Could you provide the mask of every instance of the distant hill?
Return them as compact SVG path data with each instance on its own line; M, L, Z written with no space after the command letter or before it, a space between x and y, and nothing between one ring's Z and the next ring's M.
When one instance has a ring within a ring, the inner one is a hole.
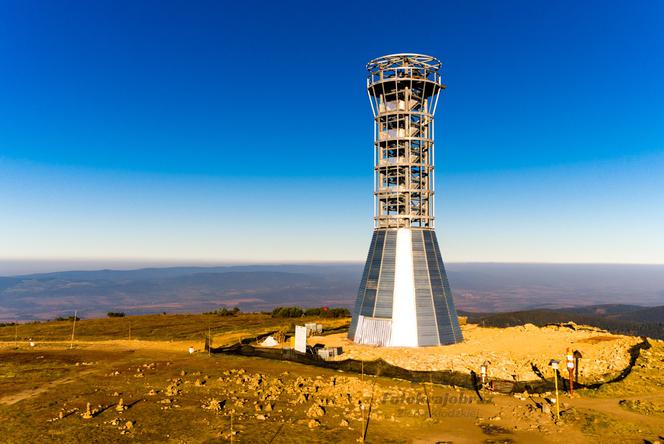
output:
M104 316L107 311L119 311L135 314L162 312L197 312L210 311L223 306L238 306L245 311L271 310L275 305L319 306L324 305L348 305L349 296L355 293L361 270L358 266L338 265L275 265L269 266L208 267L180 267L159 269L76 271L36 274L0 278L0 320L9 321L14 320L47 319L76 310L84 317Z
M664 306L659 306L657 307L649 307L645 308L641 307L640 309L635 310L624 313L619 316L620 320L637 322L654 323L664 323Z
M458 308L476 312L502 312L543 308L561 308L565 307L610 304L629 304L645 306L656 306L664 304L664 265L577 264L550 264L452 263L447 266L451 286L454 290Z
M132 314L211 311L222 306L238 306L244 311L270 310L276 305L295 305L307 307L326 305L352 308L363 268L361 263L341 264L298 264L197 267L193 266L161 267L121 270L64 271L0 277L0 321L51 319L78 310L83 317L104 316L107 311L121 311ZM556 310L578 306L593 306L575 311L578 316L612 316L615 310L624 314L622 321L662 318L653 308L638 314L644 306L664 306L664 266L625 265L513 264L463 264L453 263L446 266L458 309L478 313L501 313L549 309ZM625 310L629 305L638 306L629 317Z
M659 339L664 339L664 306L648 307L620 304L603 304L593 306L573 307L558 309L540 309L499 313L479 313L462 311L459 313L468 317L469 322L486 326L503 327L515 326L529 323L539 326L555 323L573 322L577 324L592 325L616 333L638 336L646 336Z
M143 268L126 270L106 269L98 270L64 271L45 273L24 274L12 278L28 279L32 278L37 279L59 278L64 279L103 279L114 280L137 279L149 279L175 277L199 274L228 273L235 272L272 272L295 273L342 273L350 271L357 272L358 264L280 264L278 265L248 265L208 267L198 266L164 267Z

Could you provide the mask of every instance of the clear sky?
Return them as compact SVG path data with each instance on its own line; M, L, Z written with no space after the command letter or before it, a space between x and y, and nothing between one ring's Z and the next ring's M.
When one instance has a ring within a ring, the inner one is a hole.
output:
M447 261L664 263L664 1L347 2L103 1L7 1L0 3L0 259L72 259L254 262L364 260L372 230L372 117L365 90L365 63L373 57L394 52L420 52L440 57L447 88L437 110L437 231Z

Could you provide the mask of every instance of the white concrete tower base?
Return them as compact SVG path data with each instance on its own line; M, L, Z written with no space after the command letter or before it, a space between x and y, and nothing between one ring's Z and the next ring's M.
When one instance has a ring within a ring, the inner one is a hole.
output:
M415 288L412 243L412 234L410 229L402 228L397 230L394 286L391 336L389 346L399 346L414 347L418 346L417 335L417 323L415 302Z

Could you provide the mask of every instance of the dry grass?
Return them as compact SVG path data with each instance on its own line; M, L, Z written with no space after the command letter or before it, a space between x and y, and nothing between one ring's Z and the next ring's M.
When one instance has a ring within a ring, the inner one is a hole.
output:
M76 324L76 339L83 341L128 339L132 339L158 341L170 340L181 341L188 340L203 341L210 327L215 340L227 340L226 336L229 335L230 340L253 336L270 331L282 329L290 329L293 323L314 322L322 323L325 328L334 328L346 325L350 322L350 318L332 319L311 317L301 318L273 318L269 315L256 313L247 313L234 316L227 316L196 314L177 314L133 316L118 318L108 318L81 320ZM40 341L70 341L72 329L72 321L54 321L52 322L22 324L18 325L18 340L24 342L29 340ZM0 341L11 342L15 337L15 326L0 327Z
M360 403L367 405L375 392L366 442L513 442L570 443L601 442L640 443L657 439L664 427L664 417L632 408L636 402L617 404L621 399L640 400L643 405L664 405L664 343L653 342L653 349L644 351L632 373L623 382L598 390L598 396L588 396L591 390L581 390L574 399L562 393L563 422L555 424L550 413L540 411L534 406L546 403L541 397L486 395L491 402L479 403L471 391L427 384L426 394L422 384L350 374L287 362L223 355L209 357L204 353L187 354L185 346L195 340L200 345L210 322L219 341L291 326L292 319L274 319L266 315L246 314L235 317L204 315L161 315L81 321L79 331L81 340L69 351L70 322L59 322L19 326L19 335L41 341L51 340L60 342L39 343L33 350L23 342L20 349L13 350L13 327L0 328L0 339L8 341L0 350L0 441L14 443L87 442L229 442L231 410L234 418L235 442L356 442L362 426ZM326 414L317 417L315 427L310 429L310 411L322 405ZM132 321L132 335L140 341L125 339L125 324ZM348 319L322 321L328 328L347 323ZM89 402L93 416L87 420L83 415ZM473 402L463 403L450 401L461 396ZM168 394L168 387L176 384L176 394ZM126 409L116 408L121 398ZM268 385L257 383L258 374ZM312 395L303 400L303 389ZM241 381L239 371L250 377ZM343 403L347 393L350 403Z

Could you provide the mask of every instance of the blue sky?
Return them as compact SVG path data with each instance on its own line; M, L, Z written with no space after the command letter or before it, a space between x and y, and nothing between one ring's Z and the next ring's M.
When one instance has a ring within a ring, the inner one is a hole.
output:
M0 259L82 259L232 262L364 260L372 227L371 113L364 89L366 61L393 52L422 52L441 58L447 88L437 110L437 229L447 261L664 263L664 88L660 85L664 74L664 4L660 2L421 2L409 13L406 3L275 2L63 1L5 1L0 7Z

